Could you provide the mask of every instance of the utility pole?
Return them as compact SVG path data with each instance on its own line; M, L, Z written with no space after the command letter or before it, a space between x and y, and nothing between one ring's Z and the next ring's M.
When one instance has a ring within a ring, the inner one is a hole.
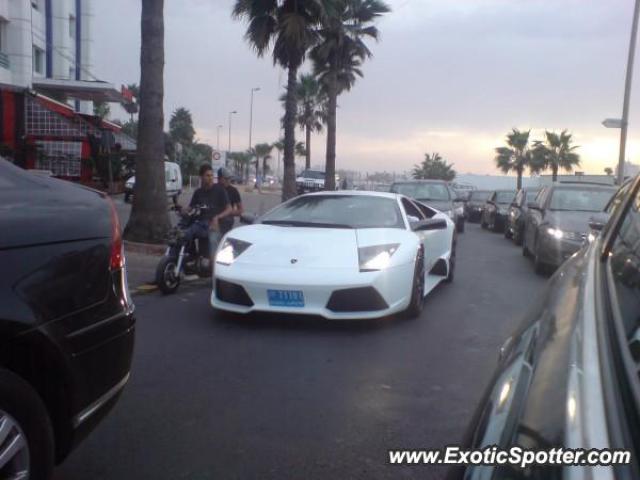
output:
M217 128L217 151L220 151L220 132L223 127L222 125L218 125Z
M237 111L234 110L234 111L229 112L229 129L228 148L228 153L231 153L231 136L232 120L232 116L233 114L237 114Z

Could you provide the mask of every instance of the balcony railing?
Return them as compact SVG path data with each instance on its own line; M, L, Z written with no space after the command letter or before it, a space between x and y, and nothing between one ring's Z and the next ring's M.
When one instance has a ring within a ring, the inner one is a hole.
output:
M9 57L6 53L2 52L0 52L0 67L2 67L6 69L9 69L10 67L10 62Z

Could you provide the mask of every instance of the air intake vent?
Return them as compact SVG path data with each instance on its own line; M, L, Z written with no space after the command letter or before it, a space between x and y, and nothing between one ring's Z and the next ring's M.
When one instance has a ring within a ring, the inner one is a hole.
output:
M345 312L368 312L388 309L388 305L376 289L372 287L357 288L333 291L326 308L336 313Z
M216 280L216 297L221 301L227 303L249 307L255 305L242 285L239 285L221 280Z

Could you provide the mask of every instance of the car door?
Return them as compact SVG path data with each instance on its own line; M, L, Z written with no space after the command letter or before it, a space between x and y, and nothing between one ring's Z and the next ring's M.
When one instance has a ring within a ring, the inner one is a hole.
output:
M446 239L448 234L448 229L443 230L436 230L415 232L420 239L424 247L425 263L425 268L426 272L430 271L437 259L444 255L448 247ZM402 198L402 204L408 217L416 217L422 220L427 218L416 204L407 198Z
M530 250L534 248L537 240L537 232L543 218L543 210L549 196L549 189L543 189L538 195L534 201L540 208L540 210L536 209L528 208L526 226L526 244Z

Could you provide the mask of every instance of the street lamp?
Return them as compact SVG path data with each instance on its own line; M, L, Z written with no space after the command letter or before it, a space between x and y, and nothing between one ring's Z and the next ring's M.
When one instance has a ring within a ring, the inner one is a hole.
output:
M237 114L237 111L234 110L234 111L229 112L229 130L228 149L229 154L231 151L231 132L232 122L231 124L232 116L233 114Z
M253 111L253 107L254 93L258 91L260 91L260 87L251 88L250 114L250 118L249 139L249 149L253 148L252 147L252 127Z
M223 125L218 125L217 128L217 151L220 151L220 132L223 127Z
M617 181L618 185L622 185L624 178L626 147L629 112L629 106L632 82L637 35L639 15L640 11L640 0L636 0L635 3L629 50L628 55L624 94L622 119L607 119L603 121L603 125L608 128L619 128L621 131L620 136L619 159L618 164Z

